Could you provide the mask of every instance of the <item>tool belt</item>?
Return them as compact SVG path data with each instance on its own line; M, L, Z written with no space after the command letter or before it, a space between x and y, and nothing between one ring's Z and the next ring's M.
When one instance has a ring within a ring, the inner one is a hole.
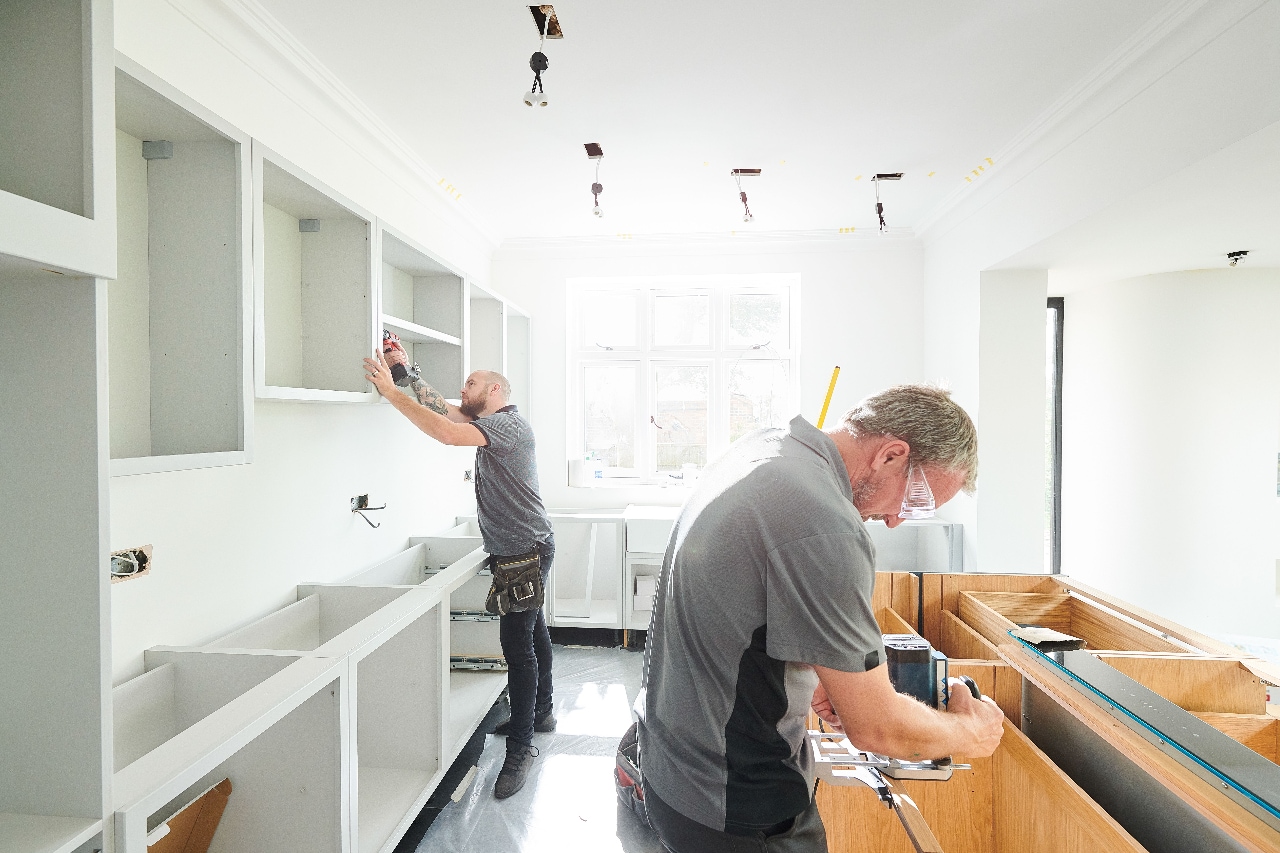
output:
M513 612L536 611L542 608L544 603L544 587L540 568L541 560L540 552L536 549L528 553L514 556L489 557L493 578L486 602L486 611L503 616Z

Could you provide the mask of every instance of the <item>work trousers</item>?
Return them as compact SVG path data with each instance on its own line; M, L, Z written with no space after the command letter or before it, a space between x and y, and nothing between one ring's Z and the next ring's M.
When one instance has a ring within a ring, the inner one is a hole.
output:
M509 612L500 618L500 641L508 669L508 690L511 709L511 719L507 742L509 748L532 745L535 717L544 717L552 711L552 648L544 608L534 611ZM554 539L550 538L538 546L541 557L541 576L546 590L555 550Z
M815 802L793 819L778 826L755 831L747 835L737 835L715 830L685 816L661 800L649 786L645 786L645 802L649 823L657 833L664 848L672 853L827 853L826 834Z

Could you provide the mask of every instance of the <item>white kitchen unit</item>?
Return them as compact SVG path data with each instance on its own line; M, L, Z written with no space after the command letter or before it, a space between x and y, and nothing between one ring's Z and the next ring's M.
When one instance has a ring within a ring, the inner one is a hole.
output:
M553 510L549 513L555 533L556 550L547 597L550 623L553 627L572 627L618 629L624 628L621 595L625 530L621 512L614 510Z
M625 567L622 596L624 627L630 630L648 630L652 613L652 603L672 527L680 511L680 507L628 505L624 513L626 536Z
M252 443L252 300L250 139L124 58L116 75L116 152L118 183L118 275L108 288L109 310L111 449L113 476L246 463Z
M375 333L381 337L375 315L373 217L254 139L253 150L255 214L254 257L256 290L255 384L258 398L359 402L377 402L378 396L367 383L360 367L363 358L373 353Z
M865 523L876 550L876 568L880 571L933 572L959 573L963 571L963 525L936 518L917 520L906 520L891 530L881 521L872 521Z
M455 398L463 382L463 327L465 279L409 239L381 222L381 328L394 333L399 337L411 361L419 365L422 379L448 398Z
M116 224L113 97L115 64L113 8L112 0L28 0L0 4L0 139L5 141L0 147L0 272L11 265L31 271L54 270L47 283L62 281L60 275L114 278L116 267Z

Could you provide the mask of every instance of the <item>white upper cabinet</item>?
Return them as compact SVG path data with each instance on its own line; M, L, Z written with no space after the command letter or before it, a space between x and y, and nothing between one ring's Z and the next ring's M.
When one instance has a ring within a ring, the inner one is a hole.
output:
M463 379L463 309L464 279L410 240L384 224L381 229L381 328L394 333L400 338L411 360L419 366L421 378L448 398L456 398Z
M26 0L0 3L0 264L111 278L115 275L115 201L113 103L114 54L111 0Z
M259 398L362 402L378 398L364 378L361 359L374 353L375 309L371 216L255 141L253 152L256 214L254 224L256 304L255 382Z
M118 219L118 274L108 288L111 442L112 473L118 475L242 463L248 460L252 425L251 372L252 306L249 139L141 70L129 64L116 74L116 156Z

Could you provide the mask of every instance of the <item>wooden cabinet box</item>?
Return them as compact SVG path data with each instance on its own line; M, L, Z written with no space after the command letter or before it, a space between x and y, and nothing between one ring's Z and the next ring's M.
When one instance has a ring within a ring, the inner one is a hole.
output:
M1006 734L997 752L946 782L898 782L918 805L947 853L1035 851L1259 851L1280 849L1280 825L1225 793L1221 784L1208 778L1214 768L1198 773L1169 756L1168 744L1152 733L1148 738L1117 721L1115 709L1088 697L1086 688L1057 672L1049 661L1007 635L1016 625L1042 625L1079 637L1090 654L1275 764L1278 720L1266 713L1266 687L1280 676L1267 664L1212 639L1061 576L878 573L874 604L882 632L921 634L950 658L951 675L969 674L1006 712ZM817 793L832 851L913 849L897 818L867 788L823 786ZM1276 768L1274 785L1280 786L1280 768Z

